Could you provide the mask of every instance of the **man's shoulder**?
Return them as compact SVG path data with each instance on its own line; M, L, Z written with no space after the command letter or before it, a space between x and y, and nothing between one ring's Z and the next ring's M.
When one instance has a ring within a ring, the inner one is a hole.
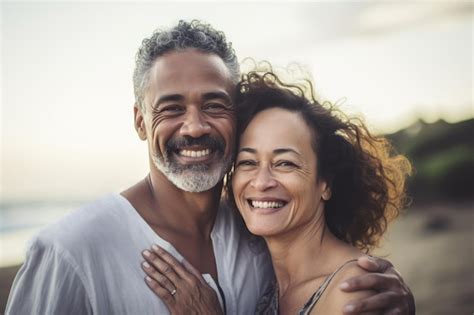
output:
M120 209L123 205L119 194L109 194L82 206L72 211L63 217L58 221L47 226L39 231L30 241L30 246L34 243L40 243L46 246L53 245L70 248L80 246L90 241L97 240L97 237L106 234L107 229L115 223L121 220L121 213Z
M261 254L267 255L268 251L264 241L261 237L251 234L247 228L243 219L236 208L235 209L226 202L221 202L219 208L219 212L217 228L220 232L227 240L239 242L246 250L252 252L248 255L244 254L250 258L254 259L260 259Z
M228 233L239 235L243 233L245 234L246 230L245 225L242 218L238 213L236 209L232 208L226 201L220 201L217 219L216 224L216 228L225 234L230 234Z

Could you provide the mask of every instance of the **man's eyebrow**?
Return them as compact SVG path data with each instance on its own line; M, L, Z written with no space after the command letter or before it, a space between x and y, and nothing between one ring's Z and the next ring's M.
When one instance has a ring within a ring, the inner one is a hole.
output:
M222 99L231 104L231 98L228 94L224 92L217 91L215 92L211 92L205 93L202 97L203 101L214 99Z
M222 99L227 102L227 103L232 104L232 102L231 98L228 94L224 92L217 91L215 92L211 92L205 93L202 97L203 101L205 101L213 99ZM154 102L153 107L158 107L160 103L167 102L174 102L172 101L178 102L182 101L185 99L183 95L177 94L167 94L160 97Z
M184 99L184 97L182 95L178 94L166 94L168 95L163 95L157 99L155 103L153 104L155 108L156 107L160 104L164 102L183 101Z

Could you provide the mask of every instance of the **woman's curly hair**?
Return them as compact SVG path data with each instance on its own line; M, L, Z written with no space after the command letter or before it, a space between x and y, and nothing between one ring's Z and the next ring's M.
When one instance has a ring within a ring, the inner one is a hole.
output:
M348 117L328 102L322 105L314 99L312 83L306 80L304 84L284 84L273 71L263 73L255 71L243 76L238 88L238 94L236 100L237 124L237 138L239 139L252 119L263 110L276 107L299 113L313 133L313 148L318 160L317 170L319 178L325 180L331 189L331 198L325 204L325 220L330 231L338 238L367 252L377 245L389 222L398 216L406 204L405 191L405 179L411 172L411 164L404 156L396 154L387 139L371 134L361 119ZM234 205L230 175L226 182L226 191L230 203Z

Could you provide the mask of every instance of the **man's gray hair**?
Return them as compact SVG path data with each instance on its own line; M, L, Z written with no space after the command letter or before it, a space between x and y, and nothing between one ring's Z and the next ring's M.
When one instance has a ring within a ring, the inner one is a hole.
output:
M232 82L237 83L240 78L240 67L234 50L230 42L227 42L223 32L215 30L211 25L195 20L188 22L181 20L177 25L168 30L156 30L150 38L144 39L136 55L136 63L133 76L135 99L136 103L144 109L143 101L145 92L148 86L149 76L150 71L157 57L171 51L178 51L190 48L193 48L203 52L215 54L221 57L231 74Z

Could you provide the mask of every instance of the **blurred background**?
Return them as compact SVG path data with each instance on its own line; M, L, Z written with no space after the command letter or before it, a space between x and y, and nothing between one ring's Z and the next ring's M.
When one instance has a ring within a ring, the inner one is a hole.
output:
M413 201L406 214L391 226L383 246L376 254L384 256L393 262L411 288L416 298L418 314L471 314L474 309L474 232L474 113L473 90L473 4L469 1L415 1L257 2L94 2L1 2L1 189L0 236L0 312L3 312L13 276L23 260L26 241L42 227L82 204L109 192L118 192L145 177L148 168L146 146L136 136L133 126L133 98L132 77L135 54L143 38L149 36L154 29L174 25L180 19L203 19L225 33L242 61L246 57L268 60L280 68L296 62L312 74L319 99L337 103L346 112L364 117L374 132L387 135L401 153L408 155L417 170L408 185Z

